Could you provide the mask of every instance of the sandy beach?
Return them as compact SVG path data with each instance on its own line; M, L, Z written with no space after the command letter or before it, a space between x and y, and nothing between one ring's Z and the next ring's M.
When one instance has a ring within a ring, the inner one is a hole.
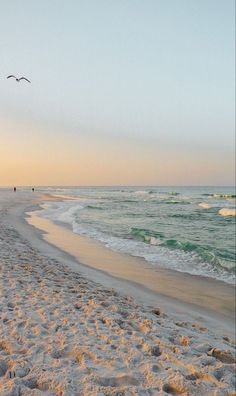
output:
M198 303L180 297L176 299L172 293L139 287L137 279L133 283L116 273L112 276L99 266L92 268L80 264L72 251L43 237L42 231L37 230L25 220L27 212L31 212L47 198L37 193L15 192L2 189L0 195L0 313L1 318L0 337L0 395L6 396L25 395L90 396L94 395L119 396L184 395L235 396L235 355L233 305L233 287L218 283L219 295L209 282L209 312L201 299ZM166 274L165 289L168 285L168 278ZM215 292L217 304L213 303ZM170 281L174 284L174 273ZM181 280L176 278L176 285ZM228 310L228 301L231 305Z

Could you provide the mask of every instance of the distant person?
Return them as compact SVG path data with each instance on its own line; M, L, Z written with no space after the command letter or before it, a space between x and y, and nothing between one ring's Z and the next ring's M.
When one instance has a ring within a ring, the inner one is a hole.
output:
M14 192L16 192L16 187L14 187Z
M34 186L32 189L32 192L34 192Z

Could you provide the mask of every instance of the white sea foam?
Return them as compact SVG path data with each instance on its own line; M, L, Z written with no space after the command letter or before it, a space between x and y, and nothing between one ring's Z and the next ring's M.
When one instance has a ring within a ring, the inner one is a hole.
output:
M218 214L222 216L236 216L236 209L234 208L223 208L219 210Z
M144 236L145 243L146 242L147 242L151 245L157 246L157 245L161 244L162 241L159 239L153 236L146 236L148 235Z
M140 191L135 191L134 194L139 195L147 194L150 192L146 190L138 190Z
M63 200L63 199L70 200L75 200L76 200L76 201L80 198L72 196L63 194L53 194L54 197L59 198Z
M220 199L224 198L222 199L231 199L235 198L235 194L213 194L212 197Z
M152 245L159 245L161 242L161 240L157 238L153 237L150 237L150 239L149 243Z
M198 206L203 208L206 209L210 208L211 207L208 203L202 202L203 203L199 203Z
M80 210L83 209L83 206L79 204L75 204L75 202L73 201L66 201L64 202L51 202L48 204L42 205L43 211L41 211L41 216L42 214L44 218L45 217L54 221L60 221L71 225L75 218L75 214Z
M100 232L88 225L77 224L74 220L73 225L73 231L78 234L87 236L103 243L107 247L113 250L132 255L132 256L141 257L153 265L175 270L181 272L185 272L194 275L199 275L208 277L212 277L219 280L223 280L234 285L235 279L234 274L230 274L222 268L217 268L209 263L201 261L196 252L186 252L179 250L171 250L162 246L158 246L158 239L151 236L153 243L147 244L141 241L126 239L107 235Z

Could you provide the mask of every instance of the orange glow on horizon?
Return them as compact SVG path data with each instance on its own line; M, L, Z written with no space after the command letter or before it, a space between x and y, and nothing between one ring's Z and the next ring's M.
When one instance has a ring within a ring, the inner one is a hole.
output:
M106 139L98 136L90 137L83 135L72 136L58 133L56 140L50 131L31 128L21 128L21 133L14 134L15 125L5 125L1 139L0 156L0 186L21 185L134 185L206 185L233 184L234 176L233 172L234 166L234 158L225 158L225 154L212 152L200 153L196 150L190 151L159 147L152 143L144 145L136 141L116 139ZM9 141L9 133L13 137ZM227 181L224 176L228 175Z

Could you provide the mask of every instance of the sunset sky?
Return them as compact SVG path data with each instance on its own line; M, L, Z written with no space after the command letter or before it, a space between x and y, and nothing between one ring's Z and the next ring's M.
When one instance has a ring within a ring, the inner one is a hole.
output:
M234 88L234 48L235 20L234 0L15 0L0 0L0 186L25 185L234 185ZM10 74L29 77L32 83L14 81L5 77Z

